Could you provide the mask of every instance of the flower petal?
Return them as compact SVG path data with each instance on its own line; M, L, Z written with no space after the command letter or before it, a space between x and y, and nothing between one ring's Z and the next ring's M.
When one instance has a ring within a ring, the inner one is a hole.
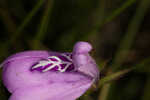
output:
M44 85L41 85L25 87L18 89L15 91L14 92L9 100L74 100L79 97L92 85L93 81L91 77L88 77L79 73L64 73L66 74L59 73L62 74L61 76L56 73L52 73L51 78L49 81L53 81L54 82L50 82Z
M42 82L39 82L45 80L41 78L43 77L39 74L38 76L38 73L34 72L32 72L31 73L30 68L32 65L33 64L41 59L42 58L24 58L26 59L21 59L10 61L8 64L7 62L3 68L3 75L2 77L4 85L5 85L10 92L12 92L16 90L18 88L20 88L24 86L29 86L33 84L38 84Z
M59 54L55 52L41 51L26 51L24 52L17 53L7 58L0 66L2 67L5 63L15 60L26 58L31 58L29 57L37 58L35 57L40 58L38 57L43 58L47 58L51 55Z

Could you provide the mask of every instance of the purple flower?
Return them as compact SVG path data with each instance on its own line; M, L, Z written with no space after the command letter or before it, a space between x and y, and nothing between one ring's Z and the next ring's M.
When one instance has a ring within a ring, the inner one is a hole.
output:
M61 53L57 52L41 51L29 51L18 53L9 57L2 63L3 69L2 78L3 76L3 82L6 87L7 87L8 91L12 93L12 94L9 100L74 100L81 96L98 78L99 76L99 72L97 68L97 66L94 60L90 57L89 52L90 52L92 48L90 44L86 42L78 42L74 47L73 52L71 53Z

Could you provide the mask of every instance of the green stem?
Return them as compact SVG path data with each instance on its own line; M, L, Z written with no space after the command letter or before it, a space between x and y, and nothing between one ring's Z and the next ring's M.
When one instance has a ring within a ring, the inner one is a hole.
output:
M98 100L106 100L109 90L110 84L105 84L101 89L100 96L99 94Z
M39 0L35 7L33 9L27 16L23 22L14 34L12 34L12 38L11 38L10 42L15 41L19 36L25 27L26 27L33 17L38 11L42 5L45 1L46 0Z
M145 70L149 72L150 70L148 66L150 65L150 58L147 58L143 60L137 64L133 66L128 67L131 69L129 69L121 70L121 71L113 73L101 79L100 80L98 87L100 88L100 87L106 83L107 83L122 76L123 75L133 70L144 70L141 68L146 67Z
M132 70L133 69L126 69L115 73L113 73L110 71L108 71L107 75L108 73L108 75L100 80L99 85L98 83L98 88L102 87L101 90L100 94L99 95L98 100L107 100L108 95L109 93L109 89L111 86L111 84L109 82L119 78L120 77L126 74Z
M150 94L149 96L150 88L150 74L146 75L148 76L147 80L144 86L144 90L142 100L150 100Z
M100 80L99 84L98 85L99 88L104 85L104 84L116 79L131 71L133 69L127 69L117 72L110 74L112 75L107 75L107 76L101 79Z
M6 28L9 33L14 33L16 30L16 25L14 21L10 15L9 11L5 9L0 9L0 15L2 16L0 16Z
M130 0L126 1L123 5L114 11L113 11L111 15L105 18L105 9L106 1L101 0L99 4L100 4L99 8L95 11L94 22L93 21L94 26L93 24L89 29L89 25L90 24L86 23L90 21L86 21L90 19L88 18L90 17L86 18L86 20L82 21L79 23L79 27L81 24L82 30L83 28L87 29L83 32L81 32L86 34L81 34L83 35L79 38L83 40L88 40L89 38L90 37L94 35L99 34L99 32L97 32L103 25L111 21L119 15L130 6L136 2L136 0ZM72 41L73 39L75 42L75 37L77 37L78 39L81 30L76 28L76 27L74 28L68 32L67 36L62 37L62 39L59 39L63 41L64 41L66 37L69 38L68 43L71 43L67 45L69 45L69 46L73 44ZM62 43L64 42L59 41ZM93 17L93 14L92 15Z
M138 71L141 72L150 72L150 67L149 69L150 63L150 56L149 58L145 58L145 59L141 61L141 63L136 64L134 68L133 66L133 69Z
M13 34L11 36L9 40L1 45L3 47L1 51L0 49L1 52L5 52L1 54L1 57L3 57L7 55L9 50L7 49L9 49L11 44L14 43L21 34L21 33L23 30L28 24L31 20L33 16L37 13L40 8L45 1L46 0L39 0L37 4L36 5L32 10L27 16L23 22L17 30L16 28L16 32Z
M129 0L127 1L123 4L123 5L112 12L112 14L109 14L111 15L107 17L102 20L100 20L96 19L98 20L97 23L93 29L87 33L85 35L83 39L85 40L89 39L87 38L91 36L91 35L95 35L99 33L100 32L97 32L103 25L107 23L112 21L112 20L118 16L129 7L135 3L137 1L135 0ZM102 12L102 15L99 16L104 16Z
M113 13L109 15L111 16L108 16L105 20L103 24L105 24L111 21L119 15L121 14L119 13L121 13L126 10L126 9L132 5L137 1L135 0L129 0L127 1L120 7L112 12Z
M38 31L33 41L33 49L38 49L39 47L39 43L41 43L41 42L44 38L46 34L46 30L47 32L49 22L50 16L52 9L53 4L53 0L48 0L45 10L43 17L41 21L41 23Z
M141 70L141 67L145 66L149 66L150 62L150 58L146 58L148 59L145 59L139 63L134 66L130 66L129 68L131 69L127 69L117 72L113 73L109 75L108 75L100 80L99 85L98 83L98 88L102 87L101 92L99 96L99 100L107 100L107 96L109 95L110 87L112 87L112 83L109 83L112 81L119 78L124 75L128 73L133 70ZM149 87L150 81L150 74L148 74L148 78L146 84L144 85L145 87L144 94L143 92L144 95L142 100L149 100L150 98L149 93L150 85ZM148 67L146 69L149 73L150 69L149 71Z
M64 33L65 35L59 39L60 46L67 47L69 47L74 44L74 42L80 39L84 40L85 38L85 37L89 36L88 33L92 31L91 30L96 27L99 26L100 23L98 22L102 22L104 20L105 14L106 4L106 0L99 0L98 5L98 7L94 13L92 12L90 16L88 16L78 23L77 26L74 27L66 33ZM66 40L67 40L67 43L62 42L62 41Z
M133 42L135 38L137 32L139 31L142 20L143 21L145 13L146 13L148 9L146 8L149 8L150 4L150 0L142 0L140 4L139 5L139 6L136 11L135 15L131 21L131 22L128 27L127 33L126 34L122 40L120 44L120 46L118 50L117 49L117 53L113 61L112 66L114 69L114 70L118 69L126 58L130 48L131 48Z

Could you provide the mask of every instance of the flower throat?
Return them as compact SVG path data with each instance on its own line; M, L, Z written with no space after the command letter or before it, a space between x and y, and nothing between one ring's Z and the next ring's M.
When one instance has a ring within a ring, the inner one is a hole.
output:
M31 67L31 71L32 71L36 70L41 72L54 71L64 72L68 71L72 71L74 70L74 66L72 62L72 54L70 53L64 53L59 55L55 56L57 55L53 56L49 56L47 59L43 59L39 61Z

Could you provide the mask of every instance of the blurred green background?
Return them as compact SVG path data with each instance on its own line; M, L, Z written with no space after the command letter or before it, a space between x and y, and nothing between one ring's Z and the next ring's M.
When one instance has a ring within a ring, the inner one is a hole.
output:
M92 44L94 49L91 53L96 60L98 65L101 72L100 78L99 82L86 92L79 100L150 100L150 0L0 0L0 60L1 62L9 56L14 53L23 51L28 50L48 50L65 52L66 51L71 51L74 44L78 41L87 41ZM10 94L8 92L0 80L0 100L8 100Z

